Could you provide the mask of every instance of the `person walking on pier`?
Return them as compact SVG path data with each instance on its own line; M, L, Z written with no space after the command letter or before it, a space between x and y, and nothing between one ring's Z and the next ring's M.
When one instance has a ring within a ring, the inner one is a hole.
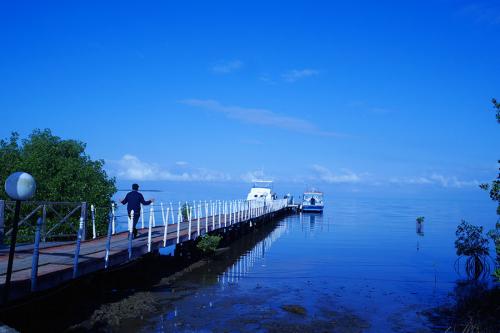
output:
M130 218L131 211L134 211L133 224L133 237L136 238L137 232L136 226L138 222L139 218L141 214L141 205L149 205L155 200L153 199L146 201L143 196L139 191L139 184L132 184L132 191L128 193L124 199L119 201L123 204L127 204L127 211Z

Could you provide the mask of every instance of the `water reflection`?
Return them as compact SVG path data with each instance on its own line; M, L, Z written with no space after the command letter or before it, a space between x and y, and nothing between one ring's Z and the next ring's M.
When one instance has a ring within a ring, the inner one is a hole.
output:
M324 215L320 213L300 213L299 220L300 218L301 231L306 233L306 238L315 236L316 232L322 232L326 231L329 232L330 228L329 219L327 218L324 222Z
M234 332L297 332L342 331L342 322L346 328L356 326L358 331L379 332L428 331L428 321L421 316L422 311L447 301L457 278L452 266L455 261L454 236L455 226L448 222L469 216L460 210L456 201L442 202L409 199L381 200L368 201L344 200L329 208L322 214L303 214L290 216L274 224L265 225L232 243L227 251L219 255L207 265L197 268L175 280L154 290L156 299L162 306L160 321L156 315L148 324L144 324L144 331L189 332L221 331ZM283 306L296 304L308 310L305 317L283 310ZM412 226L413 219L422 212L432 221L425 233L423 223ZM371 325L353 321L356 314ZM484 211L476 208L472 213ZM419 251L415 252L415 240ZM482 216L470 214L478 219Z
M418 237L417 238L417 251L421 250L420 249L420 237L423 237L424 235L424 221L422 220L417 219L416 224L416 233Z
M221 274L217 275L217 280L222 287L229 283L237 283L242 278L248 275L254 267L265 259L266 254L272 246L283 234L287 232L288 226L287 222L279 225L266 238L258 242L253 248L237 258L234 263L230 266Z

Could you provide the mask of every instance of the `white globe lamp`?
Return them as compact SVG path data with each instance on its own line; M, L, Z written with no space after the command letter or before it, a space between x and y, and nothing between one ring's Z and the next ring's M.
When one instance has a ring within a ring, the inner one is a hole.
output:
M15 172L8 177L5 183L5 190L7 194L10 198L14 200L25 201L30 199L34 196L36 189L36 183L34 178L30 174L23 172Z

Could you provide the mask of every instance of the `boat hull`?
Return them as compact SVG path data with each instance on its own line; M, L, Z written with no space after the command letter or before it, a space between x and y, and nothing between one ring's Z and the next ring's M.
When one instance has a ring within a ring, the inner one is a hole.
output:
M305 212L323 212L323 206L313 205L303 205L302 207L302 211Z

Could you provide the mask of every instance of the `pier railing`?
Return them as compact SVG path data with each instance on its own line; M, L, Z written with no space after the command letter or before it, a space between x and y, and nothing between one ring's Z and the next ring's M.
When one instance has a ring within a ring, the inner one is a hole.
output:
M31 291L38 290L39 267L60 266L68 267L68 259L72 258L71 262L73 268L72 277L75 278L85 273L79 271L82 263L101 259L104 269L164 247L173 246L182 242L195 239L205 234L216 230L229 228L242 222L249 222L251 227L254 220L288 207L286 198L272 201L244 200L223 200L157 203L152 204L148 207L142 207L137 225L139 236L134 239L132 225L134 211L129 215L125 206L112 204L111 207L96 207L82 203L74 203L69 207L66 215L58 214L58 222L48 229L46 228L47 218L45 213L52 208L51 203L40 203L23 218L23 225L33 228L32 242L16 246L16 256L14 262L14 280L16 272L25 272L31 269ZM69 242L56 243L47 241L56 228L77 218L78 222L74 239ZM5 210L9 210L10 203L0 201L0 217L5 221ZM97 228L97 222L107 210L107 228ZM128 257L112 263L111 256L124 252ZM0 287L5 276L5 268L0 261ZM6 255L5 250L1 250L0 259ZM99 229L107 232L100 234ZM84 272L90 272L87 267ZM89 236L85 241L85 234Z
M39 216L42 220L41 241L43 242L51 240L56 241L72 240L76 239L80 218L87 219L87 213L88 207L86 202L25 202L22 207L20 220L18 224L19 230L18 243L31 243L34 237L36 226L35 222ZM12 231L11 221L14 210L15 202L0 200L0 245L3 245Z

